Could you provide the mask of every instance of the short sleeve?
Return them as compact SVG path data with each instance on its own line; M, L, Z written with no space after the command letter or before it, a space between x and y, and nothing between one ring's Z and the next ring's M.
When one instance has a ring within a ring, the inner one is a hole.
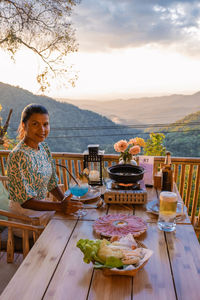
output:
M50 160L52 168L52 174L48 184L47 189L49 192L58 186L58 177L56 173L56 169L55 162L52 157L50 150L47 144L45 143L43 143L43 146L48 156L49 161Z
M30 199L37 196L37 192L36 192L34 176L32 162L30 156L22 151L18 152L11 152L8 159L8 164L7 169L8 179L9 199L20 203L21 204L29 199Z

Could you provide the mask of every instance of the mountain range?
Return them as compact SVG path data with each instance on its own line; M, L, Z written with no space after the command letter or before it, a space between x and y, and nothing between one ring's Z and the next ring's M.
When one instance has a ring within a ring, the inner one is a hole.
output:
M51 131L47 141L52 151L59 152L73 152L80 153L87 149L88 144L99 144L101 149L105 150L105 153L115 153L113 144L120 139L129 139L139 135L146 140L149 136L149 132L164 132L166 137L164 143L167 149L171 152L173 156L200 156L200 92L190 96L179 96L159 97L161 102L152 100L148 103L154 103L152 107L146 106L146 116L149 109L149 123L146 124L141 114L140 124L136 123L136 109L130 120L131 124L136 124L135 126L129 126L116 124L106 117L92 111L81 109L76 106L66 102L62 102L45 96L37 96L23 89L6 84L0 82L0 103L2 106L1 116L4 124L10 108L14 109L12 114L8 133L11 138L16 138L17 134L17 128L19 124L22 110L27 105L31 103L38 103L43 105L48 109L50 117ZM110 101L110 106L116 115L119 108L119 103L117 99L115 105L115 101ZM164 110L168 119L164 119L165 123L162 125L162 114L156 115L157 110ZM121 102L121 111L125 111L126 101ZM185 116L174 120L174 115L181 115ZM107 107L104 101L104 111L107 111ZM131 118L131 112L127 111L127 115ZM145 106L145 101L142 101L141 106ZM135 103L131 100L126 100L130 103ZM145 112L143 116L145 119ZM96 102L92 104L94 106ZM188 113L192 110L192 113Z
M25 106L31 103L36 103L44 105L48 109L50 117L51 131L47 141L50 146L52 151L81 153L85 150L89 144L100 144L100 149L104 149L108 153L114 152L113 145L119 138L132 138L134 133L134 129L130 129L125 126L117 125L107 118L91 111L79 109L77 106L67 103L61 102L51 98L43 96L37 96L26 90L6 84L0 82L0 103L2 106L1 116L4 123L8 115L9 109L13 108L13 112L11 118L8 133L11 138L16 138L17 134L17 130L20 120L22 111Z
M168 96L155 97L133 98L126 100L99 101L85 100L71 100L66 98L58 99L64 102L72 103L82 109L86 109L90 110L107 117L114 122L125 125L129 125L138 124L136 125L145 124L148 126L150 124L166 124L174 122L183 118L189 114L194 113L200 109L200 92L190 95L176 95L176 94Z

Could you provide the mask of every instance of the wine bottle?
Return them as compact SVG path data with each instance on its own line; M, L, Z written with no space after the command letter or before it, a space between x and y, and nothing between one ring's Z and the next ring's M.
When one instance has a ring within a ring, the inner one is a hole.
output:
M165 161L164 165L162 169L162 191L173 191L173 173L171 161L171 153L169 152L166 153Z

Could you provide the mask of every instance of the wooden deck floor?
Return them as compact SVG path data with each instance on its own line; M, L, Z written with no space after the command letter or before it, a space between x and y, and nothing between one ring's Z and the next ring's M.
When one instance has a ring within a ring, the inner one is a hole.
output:
M6 286L13 276L22 262L23 261L23 257L22 254L15 254L15 258L13 263L9 263L9 265L6 260L7 259L6 254L5 252L0 252L0 296Z

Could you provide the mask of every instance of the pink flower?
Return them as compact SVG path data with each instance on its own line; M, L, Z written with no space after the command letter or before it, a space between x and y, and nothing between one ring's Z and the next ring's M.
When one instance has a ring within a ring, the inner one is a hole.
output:
M120 152L118 149L118 142L114 144L114 148L116 152Z
M134 155L138 154L141 150L140 146L136 146L138 145L134 146L129 149L129 153L133 155Z
M128 142L125 140L122 140L118 141L118 142L114 144L114 147L115 151L119 152L123 152L127 149L128 145Z
M137 145L137 138L132 138L134 139L130 139L128 143L129 144Z

